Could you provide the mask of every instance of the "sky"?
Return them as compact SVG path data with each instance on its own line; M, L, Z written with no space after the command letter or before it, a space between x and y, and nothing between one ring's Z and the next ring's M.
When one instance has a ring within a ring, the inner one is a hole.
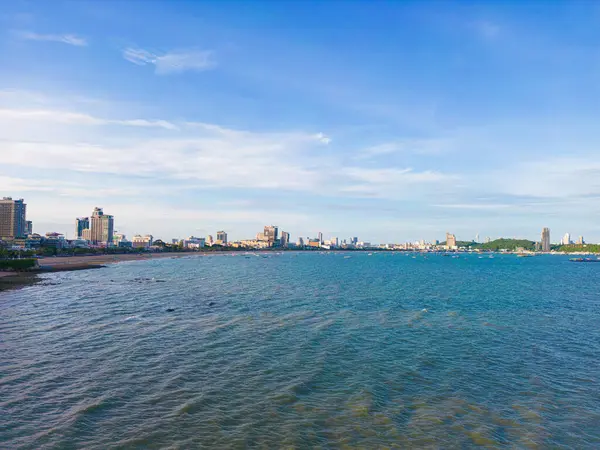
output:
M129 236L149 233L164 239L203 236L226 230L230 240L251 238L269 223L291 233L292 240L318 234L382 243L441 239L451 231L461 240L510 237L539 239L542 227L550 227L554 242L567 232L591 242L600 242L600 4L596 2L548 2L244 1L13 1L4 3L0 15L0 195L25 199L35 232L59 231L74 238L74 217L89 216L96 205L115 216L115 228Z

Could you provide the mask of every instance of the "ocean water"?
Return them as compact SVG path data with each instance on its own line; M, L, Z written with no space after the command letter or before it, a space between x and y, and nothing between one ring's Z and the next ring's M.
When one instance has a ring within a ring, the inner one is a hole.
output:
M340 254L289 253L262 258L226 255L120 263L103 269L45 275L42 284L0 294L0 448L76 448L97 449L120 448L472 448L600 448L600 264L575 264L560 256L478 258L474 255L457 258L355 253L349 259Z

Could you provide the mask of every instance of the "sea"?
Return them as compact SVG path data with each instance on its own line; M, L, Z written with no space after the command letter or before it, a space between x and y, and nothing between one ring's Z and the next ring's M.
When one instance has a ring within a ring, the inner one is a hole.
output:
M446 257L434 254L285 252L281 253L197 256L118 263L101 269L47 274L35 285L0 294L0 449L121 449L365 448L463 449L467 448L600 449L600 264L573 263L561 255L521 258L511 255Z

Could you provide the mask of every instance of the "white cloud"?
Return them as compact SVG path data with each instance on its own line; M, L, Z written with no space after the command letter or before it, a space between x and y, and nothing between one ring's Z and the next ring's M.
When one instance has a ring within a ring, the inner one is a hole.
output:
M486 175L486 184L495 191L505 194L522 197L555 198L571 198L586 196L600 196L600 165L593 155L588 158L578 157L551 157L537 161L520 163L501 172L493 172Z
M172 184L200 189L221 188L283 190L335 196L374 196L385 198L419 194L420 186L452 182L455 177L435 171L416 171L410 168L383 168L345 167L330 146L331 138L324 133L282 132L256 132L226 128L214 124L160 120L100 118L85 112L41 109L6 109L0 109L0 135L2 139L0 157L5 167L37 168L95 174L111 174L124 177L141 176L167 180ZM117 125L134 128L152 127L156 130L151 134L116 129L107 134L102 126ZM78 185L62 191L67 195L78 192Z
M215 67L216 63L213 59L213 51L174 51L161 54L156 54L143 49L131 48L126 48L123 52L123 57L128 61L138 65L154 65L156 74L163 75L183 72L188 70L193 71L202 71L211 69Z
M441 208L455 209L472 210L492 210L508 208L515 207L515 205L491 203L489 204L465 203L461 204L444 204L432 205Z
M448 138L431 138L429 139L407 139L388 142L371 146L359 151L354 158L358 160L369 159L400 153L406 154L429 155L438 155L447 152L454 148L455 144L454 139Z
M332 141L330 137L328 137L322 133L318 133L316 136L316 139L320 142L327 145Z
M127 120L104 119L81 113L75 113L66 111L48 110L3 109L0 109L0 118L7 120L20 120L35 121L54 122L63 124L84 125L119 125L137 127L153 127L174 130L179 128L171 122L161 120L131 119Z
M22 39L38 41L46 41L57 42L75 46L87 46L88 44L87 39L71 34L40 34L32 32L20 32L19 35Z

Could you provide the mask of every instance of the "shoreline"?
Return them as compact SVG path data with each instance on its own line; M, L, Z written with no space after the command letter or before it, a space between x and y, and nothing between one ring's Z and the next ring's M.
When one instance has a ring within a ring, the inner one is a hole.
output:
M15 272L17 271L0 271L0 292L16 289L32 285L40 281L39 275L47 273L105 268L109 264L113 264L130 261L143 261L155 259L175 258L180 257L201 255L198 253L188 253L170 252L168 253L128 254L77 256L53 257L39 258L39 268L29 271Z
M129 261L143 261L156 259L173 258L201 255L198 253L192 253L168 252L166 253L119 254L80 256L47 257L38 259L39 267L35 272L53 272L92 269L105 267L106 265Z

